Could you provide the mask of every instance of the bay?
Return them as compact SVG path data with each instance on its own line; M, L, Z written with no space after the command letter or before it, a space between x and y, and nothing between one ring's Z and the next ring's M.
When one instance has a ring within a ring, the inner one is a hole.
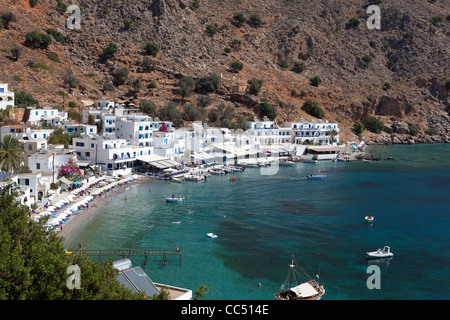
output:
M169 259L163 268L158 259L149 261L143 268L153 281L195 290L204 282L210 289L205 298L211 300L271 300L287 275L289 259L293 253L312 277L320 272L320 283L324 283L326 293L322 299L335 300L374 299L449 299L450 276L449 217L450 146L443 144L425 145L373 146L369 151L383 159L393 156L393 160L368 162L349 162L297 163L291 167L279 167L275 175L263 175L260 168L247 168L244 172L211 177L205 182L170 183L162 181L147 182L135 185L118 196L110 199L86 224L67 237L65 245L68 249L76 247L80 242L88 249L130 248L135 249L182 249L181 266L178 259ZM386 246L390 246L395 257L382 261L367 261L364 253ZM381 289L368 289L366 283L369 276L366 269L372 264L379 266L381 271ZM184 203L166 203L163 196L172 194L186 196ZM324 181L306 179L307 174L326 174ZM376 216L373 224L366 223L363 217L368 214ZM205 235L211 231L219 237L213 240ZM132 259L134 264L143 266L142 260ZM228 180L233 175L236 181Z

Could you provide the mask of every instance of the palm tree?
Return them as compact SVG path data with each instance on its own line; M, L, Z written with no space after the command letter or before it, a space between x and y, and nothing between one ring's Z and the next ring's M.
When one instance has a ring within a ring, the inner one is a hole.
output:
M337 136L339 134L337 130L333 129L328 133L330 133L331 143L329 144L332 144L335 136Z
M24 153L25 153L21 146L21 145L17 139L11 136L7 135L0 142L0 166L1 170L9 172L16 172L19 168L23 159Z

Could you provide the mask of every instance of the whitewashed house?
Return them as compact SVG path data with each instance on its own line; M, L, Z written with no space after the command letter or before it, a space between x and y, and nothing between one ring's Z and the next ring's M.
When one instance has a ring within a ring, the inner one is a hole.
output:
M61 112L57 110L59 109L46 107L44 108L28 108L27 111L29 115L27 122L29 124L38 126L44 123L48 125L57 126L67 119L67 112Z
M6 109L8 106L12 107L15 105L14 98L14 92L12 92L8 91L8 84L4 84L0 83L0 110Z
M339 139L339 129L337 123L330 123L326 120L327 121L319 120L320 121L313 120L309 122L303 119L297 122L293 122L285 123L285 127L291 128L294 139L294 144L328 144L330 145L338 143Z
M67 124L69 125L65 125L65 129L66 133L72 134L77 132L86 134L91 135L97 135L97 127L96 125L80 124Z
M117 116L115 124L115 134L117 138L126 139L130 144L144 146L151 146L153 133L156 129L155 130L154 124L151 120L148 115L140 114L135 114L128 116Z
M19 140L39 140L46 139L53 133L54 129L35 129L21 125L8 125L0 127L0 136L3 137L7 135L13 136L15 138Z
M73 138L73 142L71 148L75 149L79 157L83 160L99 166L102 170L113 176L129 174L136 165L137 158L139 157L151 155L153 154L153 146L139 146L131 145L124 139L119 139L112 135L104 135L91 137L84 136L79 138Z
M77 155L74 150L64 149L62 150L55 149L51 150L43 150L28 156L28 168L34 173L42 172L53 173L57 176L59 169L62 165L66 165L69 161L73 162L77 162Z

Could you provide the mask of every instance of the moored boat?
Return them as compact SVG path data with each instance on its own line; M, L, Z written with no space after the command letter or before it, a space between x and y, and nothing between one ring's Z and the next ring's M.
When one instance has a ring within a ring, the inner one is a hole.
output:
M376 251L370 252L366 252L366 256L368 259L372 259L387 258L393 257L393 253L391 252L390 251L390 247L388 246L384 246L383 249L379 249Z
M219 236L213 233L207 233L207 236L211 238L216 238Z
M325 293L324 286L319 284L316 280L311 278L301 266L296 259L292 256L291 262L289 265L289 272L287 277L284 283L281 287L280 290L275 292L274 295L275 299L280 300L319 300ZM307 280L302 283L298 284L297 277L300 279ZM287 289L284 285L288 285ZM316 276L316 277L318 281L318 276Z
M370 215L366 215L368 216L365 216L365 220L368 222L373 222L374 218L374 217Z
M318 163L318 160L306 159L302 161L305 163Z
M166 202L180 202L184 201L185 198L183 197L177 196L179 197L171 196L173 197L165 196L164 195Z

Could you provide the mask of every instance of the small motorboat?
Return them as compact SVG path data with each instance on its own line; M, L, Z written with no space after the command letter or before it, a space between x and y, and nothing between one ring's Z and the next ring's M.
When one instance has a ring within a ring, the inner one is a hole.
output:
M279 162L279 165L284 166L290 166L295 165L295 162L288 160L283 160Z
M235 177L230 177L230 181L235 181Z
M368 214L365 218L366 221L370 223L373 222L374 218L373 216L369 215Z
M171 223L175 224L179 224L182 222L180 221L174 221Z
M173 197L165 196L164 196L166 200L166 202L180 202L184 201L185 198L183 197L179 197L181 196L176 197L172 196Z
M318 160L306 159L302 161L305 163L318 163Z
M383 249L379 249L376 251L370 252L366 252L366 257L369 259L373 259L386 258L393 257L393 253L391 252L390 251L390 247L385 245Z
M207 233L207 236L211 238L216 238L219 236L213 233Z
M327 176L325 175L311 175L311 174L307 176L308 178L309 179L322 180Z

